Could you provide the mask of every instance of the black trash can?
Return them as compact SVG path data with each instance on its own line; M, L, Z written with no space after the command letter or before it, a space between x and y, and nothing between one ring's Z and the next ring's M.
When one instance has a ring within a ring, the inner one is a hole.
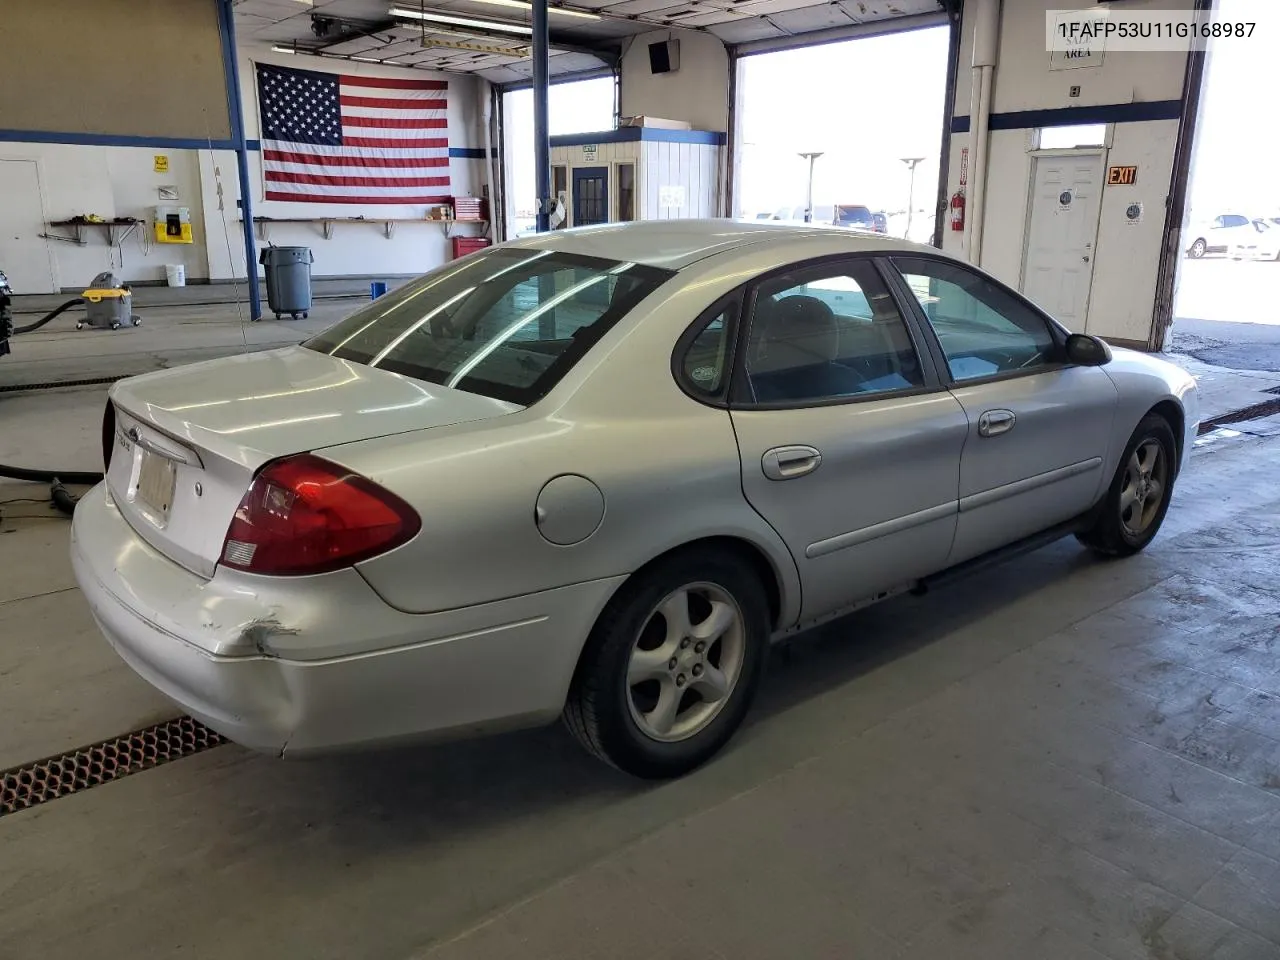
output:
M310 248L298 246L268 246L261 251L259 261L265 268L268 303L277 320L286 312L294 319L307 317L312 303L311 268L314 258Z

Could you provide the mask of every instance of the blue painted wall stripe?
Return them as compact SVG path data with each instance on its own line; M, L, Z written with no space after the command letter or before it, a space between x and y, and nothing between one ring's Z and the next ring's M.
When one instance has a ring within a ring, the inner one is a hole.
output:
M0 141L7 142L56 143L74 145L113 146L177 149L218 149L233 150L235 146L234 140L205 140L181 138L92 134L46 131L0 129Z
M484 159L484 149L473 147L451 147L449 150L449 157L459 159ZM252 151L261 150L261 141L257 140L247 140L248 149ZM497 156L497 150L495 147L492 152L492 156Z
M1181 116L1182 104L1180 100L1157 101L1010 112L990 115L991 130L1008 130L1055 126L1176 120ZM970 128L970 117L956 116L952 118L951 133L967 133Z
M0 129L0 142L54 143L72 145L111 146L197 150L202 149L235 150L235 140L200 140L196 139L76 133L66 132ZM449 150L450 158L469 159L484 159L484 148L454 147ZM261 141L251 139L246 141L248 151L261 151ZM497 156L496 147L491 154Z

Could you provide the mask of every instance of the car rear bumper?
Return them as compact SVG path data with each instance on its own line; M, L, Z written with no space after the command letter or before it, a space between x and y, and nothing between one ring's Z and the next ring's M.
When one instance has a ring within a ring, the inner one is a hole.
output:
M100 485L82 499L74 514L71 552L76 578L104 635L129 666L186 712L236 742L259 751L293 755L336 750L415 737L446 736L548 722L560 713L581 647L601 609L623 578L617 577L434 614L406 614L388 607L353 569L313 578L246 577L222 570L206 581L162 556L135 534Z

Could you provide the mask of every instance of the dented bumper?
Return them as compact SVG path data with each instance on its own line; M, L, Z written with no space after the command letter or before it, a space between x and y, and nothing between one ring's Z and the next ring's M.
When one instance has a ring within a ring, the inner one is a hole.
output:
M244 746L269 753L313 753L415 737L460 734L550 721L560 713L582 643L620 578L595 581L508 600L428 614L407 614L387 606L354 569L298 579L263 577L221 569L210 579L201 578L166 558L136 535L101 485L82 498L74 514L71 553L76 577L101 630L118 653L137 673L191 715Z

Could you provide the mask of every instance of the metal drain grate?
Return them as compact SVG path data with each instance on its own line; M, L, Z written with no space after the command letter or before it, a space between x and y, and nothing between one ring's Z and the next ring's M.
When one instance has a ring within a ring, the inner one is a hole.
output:
M32 391L51 389L79 387L112 384L133 375L115 375L110 376L28 384L8 384L0 385L0 393Z
M226 739L190 717L182 717L54 757L0 772L0 816L91 788L225 743Z
M1245 422L1273 415L1280 412L1280 399L1261 402L1202 422L1198 430L1198 435L1203 435L1220 426Z

